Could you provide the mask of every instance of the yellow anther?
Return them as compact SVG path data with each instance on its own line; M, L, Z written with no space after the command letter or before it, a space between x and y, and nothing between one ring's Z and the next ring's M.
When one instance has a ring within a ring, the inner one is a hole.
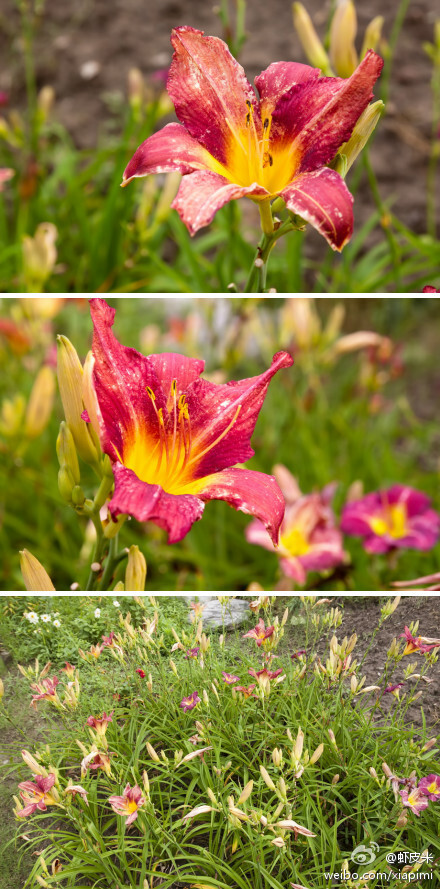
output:
M164 409L160 408L157 413L160 425L163 426L164 426L163 412L163 410Z
M174 397L176 395L177 387L177 380L175 379L173 379L171 385L171 395Z
M186 398L185 394L183 394L179 397L178 402L178 406L180 410L183 408L186 400Z

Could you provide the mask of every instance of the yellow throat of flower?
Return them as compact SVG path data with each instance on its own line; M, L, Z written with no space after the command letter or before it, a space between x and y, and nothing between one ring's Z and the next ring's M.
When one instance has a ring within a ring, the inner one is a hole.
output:
M248 100L244 112L243 125L238 131L227 121L230 131L227 160L224 165L213 158L212 169L232 182L242 186L249 186L255 183L265 188L273 198L292 180L294 169L294 156L290 145L280 140L271 139L272 116L268 114L263 116L262 124L255 121L253 105ZM251 196L254 201L264 200L268 196Z
M372 531L379 536L387 535L395 539L398 539L406 536L408 532L407 519L407 512L405 504L394 504L386 507L382 516L372 517L369 521Z
M196 477L196 472L201 460L226 436L235 424L241 409L241 404L231 407L230 413L231 418L222 431L207 444L210 428L193 438L189 409L184 393L177 398L177 382L173 379L167 404L168 419L165 418L163 409L156 406L156 396L150 387L145 388L154 410L157 424L155 430L136 429L134 436L124 449L124 459L117 453L121 463L127 468L135 472L139 479L149 484L161 486L165 492L175 495L182 494L198 495L204 486L205 479ZM154 438L152 432L157 434Z
M304 555L309 551L310 546L303 532L298 527L294 527L290 530L281 536L280 542L280 546L289 552L291 556L299 557Z

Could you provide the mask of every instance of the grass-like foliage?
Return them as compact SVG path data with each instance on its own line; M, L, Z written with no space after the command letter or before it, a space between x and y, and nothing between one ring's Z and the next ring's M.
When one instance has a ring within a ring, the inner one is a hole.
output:
M428 775L433 789L440 766L428 727L414 728L407 715L437 658L438 647L428 650L412 626L412 641L393 640L375 685L366 687L361 661L356 660L356 637L336 639L342 613L313 597L304 598L303 649L291 651L289 610L274 618L272 611L275 600L263 595L253 605L257 626L243 638L210 633L203 626L203 607L195 605L192 624L185 622L173 630L174 645L164 640L160 600L146 604L141 626L135 627L129 614L120 617L98 657L87 651L57 684L49 666L21 669L31 682L35 707L54 708L55 722L37 753L25 752L26 776L16 808L21 840L39 853L26 886L93 887L228 889L283 889L292 885L326 889L344 869L346 886L388 886L391 852L415 852L426 859L407 865L402 878L416 880L419 869L439 878L438 793L421 790ZM388 602L382 609L370 643L398 602ZM394 681L405 678L407 693L389 692ZM220 599L227 618L228 597ZM384 877L366 877L373 869ZM407 664L409 652L418 660Z

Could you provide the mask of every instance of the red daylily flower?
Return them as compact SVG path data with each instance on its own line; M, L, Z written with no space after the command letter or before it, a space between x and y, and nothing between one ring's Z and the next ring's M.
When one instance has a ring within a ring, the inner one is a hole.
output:
M274 632L274 626L265 627L264 619L260 618L256 627L249 631L245 634L243 634L242 638L249 637L255 639L257 645L259 648L263 644L264 640L272 636Z
M141 790L137 784L133 788L127 783L123 792L122 796L110 796L109 801L113 810L118 814L126 817L125 823L128 828L138 817L138 811L140 807L144 806L146 801L142 794Z
M407 548L427 551L437 543L440 533L440 515L430 508L430 500L424 493L407 486L397 484L388 489L371 493L360 499L349 503L344 507L341 522L341 530L347 534L364 537L364 549L371 553L383 553L398 548Z
M175 52L166 85L180 123L171 123L145 141L138 149L124 172L123 186L135 177L176 170L184 176L173 204L191 234L210 223L218 209L229 201L246 196L259 203L281 196L289 210L300 215L321 233L335 250L340 250L351 236L353 226L352 197L341 177L327 166L351 135L356 123L372 98L372 88L382 69L383 60L370 50L349 79L322 77L319 69L292 62L274 62L254 80L259 99L245 76L244 70L232 56L223 41L190 27L180 27L173 30L170 38Z
M145 673L141 668L138 668L134 671L141 677L139 678L144 679L146 674Z
M276 543L284 511L284 500L275 479L262 473L233 467L253 456L250 440L271 379L278 370L292 365L293 359L285 352L276 353L270 368L260 375L220 386L199 378L205 362L172 353L155 354L145 358L135 350L124 347L116 339L111 330L116 313L102 299L90 299L94 331L92 356L85 372L84 399L89 416L100 437L102 449L112 459L115 489L109 508L114 519L121 514L129 514L141 521L152 521L167 531L169 544L181 540L203 513L205 502L212 499L224 499L237 510L259 517Z
M48 805L56 805L57 801L51 791L55 783L55 775L51 773L46 778L41 775L36 775L34 782L28 781L22 782L18 785L20 789L20 795L25 805L22 809L17 812L17 817L26 817L37 810L41 811L45 811Z

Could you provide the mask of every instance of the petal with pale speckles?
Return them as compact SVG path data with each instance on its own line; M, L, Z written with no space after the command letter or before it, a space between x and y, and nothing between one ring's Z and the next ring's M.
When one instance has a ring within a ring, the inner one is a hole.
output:
M199 495L203 500L218 499L225 500L235 509L256 517L264 524L274 544L278 542L279 529L283 518L285 505L283 496L274 477L251 470L235 468L224 470L204 479L204 486Z
M250 186L242 186L232 183L224 177L214 172L197 171L183 178L177 195L172 204L187 227L191 235L195 234L199 229L209 224L218 210L230 201L247 195L268 196L268 191L255 183Z
M184 174L197 170L203 170L210 169L212 158L205 148L191 136L181 124L173 123L167 125L161 130L151 136L140 145L123 173L123 185L128 184L133 178L145 176L151 174L175 171Z
M340 251L351 237L353 229L353 213L352 208L353 198L343 180L338 173L327 168L322 168L314 172L299 174L280 194L289 210L301 216L322 234L334 250Z

